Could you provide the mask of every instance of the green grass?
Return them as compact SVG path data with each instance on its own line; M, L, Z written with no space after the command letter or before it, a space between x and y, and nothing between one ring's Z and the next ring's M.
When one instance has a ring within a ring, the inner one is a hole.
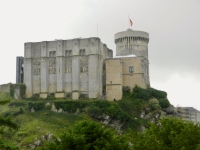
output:
M37 139L41 139L40 138L43 134L44 136L47 134L52 134L56 137L58 137L65 132L67 132L68 129L73 126L75 122L84 119L91 119L88 115L84 114L75 115L75 114L62 113L58 113L51 111L49 107L47 107L48 109L34 112L36 113L31 113L28 109L27 102L29 101L25 100L14 100L9 104L5 104L7 105L0 106L0 115L5 116L11 116L13 121L14 121L21 127L16 131L14 133L12 139L18 143L21 150L25 149L23 150L27 149L22 147L29 145L27 144L32 143ZM18 113L20 108L22 108L24 112L23 114L20 114L16 116L13 116L17 111ZM44 101L47 102L53 102L53 100ZM31 148L26 148L29 149Z

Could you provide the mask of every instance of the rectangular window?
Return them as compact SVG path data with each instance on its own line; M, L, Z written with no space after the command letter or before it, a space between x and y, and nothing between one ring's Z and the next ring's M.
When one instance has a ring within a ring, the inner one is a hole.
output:
M56 51L50 51L49 53L49 57L56 57Z
M85 55L85 49L80 49L79 54L80 55L82 56Z
M66 58L67 57L72 56L72 50L66 50L65 53Z
M134 71L134 67L133 66L129 66L129 72L132 74Z

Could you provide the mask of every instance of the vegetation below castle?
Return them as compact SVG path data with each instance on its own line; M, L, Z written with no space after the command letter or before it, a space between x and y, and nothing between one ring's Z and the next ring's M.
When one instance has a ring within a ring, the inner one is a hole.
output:
M0 112L4 119L12 117L12 121L16 123L19 128L16 130L10 130L10 128L4 128L0 138L3 139L9 139L9 144L13 150L16 146L21 149L30 149L34 142L37 144L40 140L40 146L36 146L36 150L41 148L48 149L55 147L61 149L73 149L77 143L80 147L85 149L103 149L139 149L138 143L145 139L145 135L151 142L143 142L142 149L148 149L148 143L154 142L150 135L154 129L164 133L163 129L150 123L148 119L141 116L141 112L148 111L148 116L150 118L162 113L162 111L170 107L166 92L157 90L152 88L144 89L137 87L135 87L132 92L128 87L124 87L124 92L123 99L119 101L114 101L112 102L104 100L79 100L59 99L49 98L45 100L37 98L20 100L12 100L9 104L5 104L5 101L10 101L5 98L1 99L4 105L0 107ZM166 122L166 128L171 125L168 123L172 120L171 124L175 124L171 129L164 131L166 132L170 132L170 130L176 130L176 122L181 124L181 120L168 119L162 122L163 126ZM172 144L171 139L167 139L168 140L161 144ZM157 131L154 131L157 139L162 137L160 133L156 134ZM145 127L147 132L141 132L141 127ZM190 123L189 127L199 128L191 124ZM92 122L94 121L101 122L104 127L98 123ZM181 129L177 134L183 134ZM155 122L159 124L159 117ZM112 125L117 122L118 126ZM90 140L86 138L91 138L95 141ZM184 129L184 125L179 127ZM188 132L185 128L184 132ZM65 141L64 146L62 141ZM116 130L112 129L113 126Z

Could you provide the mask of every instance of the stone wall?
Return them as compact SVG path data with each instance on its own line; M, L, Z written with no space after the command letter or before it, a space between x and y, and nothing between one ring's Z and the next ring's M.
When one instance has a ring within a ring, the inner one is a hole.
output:
M131 88L131 89L135 87L136 85L142 88L146 88L151 85L149 85L149 77L148 72L146 68L148 67L148 64L145 63L146 59L143 57L122 57L120 58L107 59L106 62L106 96L107 100L120 100L122 97L122 88L123 86L127 86ZM130 67L132 67L132 72L130 72Z
M4 84L0 85L0 93L6 93L10 94L10 84L12 83L7 83L9 84Z
M142 88L147 88L149 85L149 75L146 73L149 73L145 70L146 66L144 63L144 60L147 60L143 57L132 57L128 58L121 58L122 62L123 70L123 86L129 86L131 89L135 87L135 85L136 85ZM130 73L129 68L129 67L133 67L133 73Z
M116 100L120 100L122 97L122 83L123 85L122 76L122 63L121 59L107 59L106 62L106 99L111 101Z
M106 45L101 42L99 38L91 38L81 39L77 38L79 39L66 40L46 41L42 42L30 43L25 43L24 73L24 82L27 86L26 97L31 97L35 94L40 94L40 97L44 98L48 96L48 94L54 93L58 97L70 95L73 99L77 99L81 93L90 98L96 98L100 95L102 95L103 87L103 60L106 58L112 57L112 50L109 50Z
M25 92L26 88L24 84L15 84L7 83L9 84L4 84L0 85L0 93L4 93L8 94L15 99L19 99L24 98L25 94Z

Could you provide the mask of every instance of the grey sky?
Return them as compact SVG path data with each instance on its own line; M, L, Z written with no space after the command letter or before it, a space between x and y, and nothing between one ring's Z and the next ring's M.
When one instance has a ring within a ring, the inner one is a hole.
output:
M81 37L84 38L97 36L97 23L98 25L98 35L105 44L115 52L114 35L115 33L126 30L129 27L128 14L133 22L132 30L138 30L148 32L150 36L149 47L150 75L151 86L160 90L164 90L168 93L168 97L171 103L175 105L179 104L183 106L191 106L200 108L200 99L198 95L200 87L200 80L199 76L200 72L200 20L200 0L122 0L53 0L36 0L32 1L22 0L9 0L0 2L0 17L1 21L0 28L1 54L0 64L1 72L0 84L11 82L15 84L15 62L16 56L23 56L25 42L47 41L57 39L69 39Z

